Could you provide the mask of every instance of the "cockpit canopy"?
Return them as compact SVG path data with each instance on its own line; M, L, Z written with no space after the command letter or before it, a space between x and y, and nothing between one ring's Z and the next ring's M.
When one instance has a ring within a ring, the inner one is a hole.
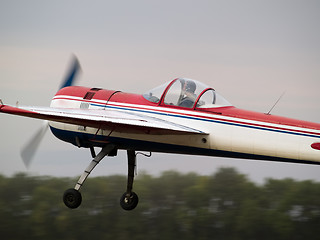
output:
M184 78L178 78L166 83L151 90L142 95L143 97L149 101L154 103L158 103L161 105L165 105L174 106L193 109L198 108L212 108L228 106L233 106L212 88L209 87L202 83L195 80Z

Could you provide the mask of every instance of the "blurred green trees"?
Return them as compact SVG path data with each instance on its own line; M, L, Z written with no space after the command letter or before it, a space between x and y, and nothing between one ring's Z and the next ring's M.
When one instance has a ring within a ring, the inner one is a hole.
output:
M138 207L134 210L129 212L123 211L119 205L119 199L125 190L126 176L114 176L89 178L82 189L83 203L78 209L71 210L63 205L62 196L64 190L73 186L76 179L67 178L37 177L19 174L9 178L0 175L0 231L1 239L81 239L160 239L257 239L320 239L320 183L309 181L296 181L291 179L279 180L269 179L262 185L258 185L252 182L232 168L222 168L216 174L209 176L201 176L193 173L183 174L173 171L165 172L159 177L142 174L137 177L134 186L134 191L139 194L140 201Z

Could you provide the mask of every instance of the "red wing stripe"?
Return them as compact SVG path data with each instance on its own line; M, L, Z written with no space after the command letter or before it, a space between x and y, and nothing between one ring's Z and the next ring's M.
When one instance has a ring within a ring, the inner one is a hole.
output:
M1 105L0 107L0 111L4 113L12 114L17 115L26 116L31 115L38 114L38 113L31 111L18 108L9 106L7 105Z

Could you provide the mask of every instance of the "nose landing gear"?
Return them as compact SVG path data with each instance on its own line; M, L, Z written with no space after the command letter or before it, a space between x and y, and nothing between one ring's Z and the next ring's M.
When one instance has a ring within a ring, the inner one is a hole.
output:
M82 199L81 192L80 194L80 189L91 172L96 166L103 158L111 153L116 149L114 145L107 145L102 149L98 155L92 154L94 158L81 176L78 181L74 188L69 189L64 192L63 199L64 204L69 208L73 209L77 208L81 205ZM128 164L128 172L127 187L127 191L121 196L120 201L120 206L125 210L133 210L137 205L139 201L137 194L132 191L134 179L134 171L136 164L136 155L134 150L127 150Z

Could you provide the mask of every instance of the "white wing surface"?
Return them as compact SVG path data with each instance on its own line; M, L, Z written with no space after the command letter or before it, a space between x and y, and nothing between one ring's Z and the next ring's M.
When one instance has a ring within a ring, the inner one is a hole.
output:
M0 105L0 112L34 118L64 123L84 126L104 129L108 129L112 128L118 131L135 132L141 133L156 134L202 134L206 135L208 134L199 130L164 120L135 113L129 113L124 111L112 110L101 110L79 109L56 108L46 107L15 107L7 105Z

